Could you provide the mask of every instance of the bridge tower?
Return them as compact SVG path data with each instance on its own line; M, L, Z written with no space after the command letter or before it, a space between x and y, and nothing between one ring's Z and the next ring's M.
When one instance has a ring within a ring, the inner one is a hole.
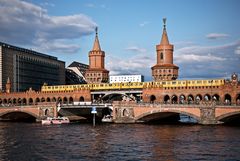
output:
M157 59L157 64L152 67L152 76L154 81L171 80L176 80L178 77L178 71L179 67L174 64L173 63L173 54L174 46L171 44L169 42L166 29L166 18L164 18L163 21L163 31L161 40L160 44L156 45Z
M98 38L98 31L96 27L96 34L94 44L92 49L89 53L89 69L86 71L85 76L87 83L104 83L108 82L109 76L109 71L105 69L105 61L104 63L105 56L105 52L101 50L100 44Z

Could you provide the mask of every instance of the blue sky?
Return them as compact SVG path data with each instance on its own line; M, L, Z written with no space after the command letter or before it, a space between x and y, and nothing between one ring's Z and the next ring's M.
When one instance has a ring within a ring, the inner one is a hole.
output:
M99 29L99 38L102 50L104 50L106 54L105 60L107 69L110 70L110 75L125 74L141 74L145 76L146 80L151 80L151 66L155 65L156 61L156 53L155 46L160 42L162 31L162 18L167 17L167 29L169 40L175 46L174 57L174 63L180 67L179 75L179 79L193 79L222 78L229 77L233 72L240 73L240 23L239 19L240 15L240 0L170 0L166 1L162 0L75 0L68 1L66 0L28 0L24 1L16 0L0 0L0 41L6 42L18 46L28 48L51 55L56 56L61 60L65 61L67 66L73 61L77 61L88 64L88 53L92 48L95 34L94 29L97 25Z

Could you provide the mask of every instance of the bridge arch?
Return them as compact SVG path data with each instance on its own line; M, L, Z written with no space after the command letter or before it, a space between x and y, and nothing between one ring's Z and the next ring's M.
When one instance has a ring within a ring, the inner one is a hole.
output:
M13 104L16 104L17 103L17 99L15 98L13 98Z
M63 100L63 104L68 104L68 100L67 97L64 97Z
M6 104L7 104L7 99L5 99L7 98L3 99L3 103Z
M54 96L52 99L52 102L56 102L56 98Z
M194 102L194 98L192 94L189 94L188 97L187 102L188 100L188 104L192 104Z
M33 104L33 99L31 98L28 99L28 104L31 105Z
M233 122L234 123L235 118L236 119L239 120L240 118L240 109L239 111L231 112L221 115L217 117L216 118L217 121L224 122L224 123ZM235 122L239 122L237 121L235 121Z
M84 102L84 97L82 95L79 99L79 102Z
M18 111L14 110L11 110L7 111L0 113L0 117L2 120L11 121L29 121L34 122L38 119L39 119L38 115L35 114L31 112L25 111Z
M60 97L58 97L57 101L58 99L58 102L62 103L62 98Z
M7 102L8 104L12 104L12 99L10 97Z
M180 104L184 104L186 100L186 96L183 94L182 93L179 97L179 102Z
M226 105L230 105L232 100L231 95L227 93L227 94L224 95L224 102Z
M69 104L73 104L73 97L69 97Z
M17 99L17 104L21 104L22 103L22 99L20 98Z
M165 95L164 98L164 103L170 103L170 99L169 95Z
M47 96L46 102L51 102L51 99L48 97Z
M156 100L156 96L155 95L151 95L150 98L150 103L154 103Z
M25 105L27 104L27 99L25 98L22 99L22 104Z
M239 105L240 105L240 94L237 94L236 97L236 104Z
M46 101L44 97L42 97L41 100L41 102L45 102Z
M40 102L40 99L37 97L35 100L35 102L36 104Z
M172 95L171 99L171 103L174 104L178 103L178 99L177 95L173 94L175 95Z
M198 102L202 101L202 95L201 94L197 94L195 98L195 101Z
M220 96L218 94L214 94L212 97L213 101L215 101L219 102L220 100Z
M209 94L205 94L204 97L204 101L210 101L211 100L211 96Z
M152 120L160 118L165 116L167 117L173 115L177 115L181 114L189 116L193 118L198 122L200 122L200 117L197 116L191 113L186 112L174 109L169 110L165 111L163 111L160 109L158 110L150 111L142 114L136 117L135 120L138 121L144 121L148 122Z

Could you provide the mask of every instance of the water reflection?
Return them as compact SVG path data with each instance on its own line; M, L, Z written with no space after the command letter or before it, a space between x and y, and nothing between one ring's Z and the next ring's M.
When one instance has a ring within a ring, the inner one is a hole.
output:
M35 123L31 124L21 123L0 123L0 160L87 160L185 160L237 160L240 156L240 152L239 148L240 142L240 127L216 126L182 125L155 125L133 124L114 124L98 125L94 128L89 124L78 124L45 126Z

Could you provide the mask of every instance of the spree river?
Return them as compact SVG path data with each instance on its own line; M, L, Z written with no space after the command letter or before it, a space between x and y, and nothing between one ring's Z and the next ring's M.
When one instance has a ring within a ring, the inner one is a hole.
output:
M33 160L34 161L47 160L51 161L68 160L98 160L102 161L109 160L113 161L126 160L166 160L171 161L180 160L184 161L203 160L216 161L227 160L231 161L240 160L240 127L232 126L213 126L191 125L160 125L138 124L97 124L95 128L90 124L74 123L63 125L58 125L44 126L39 123L14 123L0 122L0 160L23 161Z

